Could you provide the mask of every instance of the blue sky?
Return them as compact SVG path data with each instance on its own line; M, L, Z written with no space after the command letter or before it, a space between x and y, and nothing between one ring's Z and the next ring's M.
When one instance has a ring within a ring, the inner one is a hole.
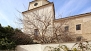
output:
M4 26L11 25L9 26L16 27L20 27L19 24L15 23L17 22L17 18L20 17L21 17L19 12L16 10L20 10L18 11L22 12L28 9L29 2L34 1L32 0L0 0L0 23ZM55 8L56 19L57 18L61 18L59 17L57 16L61 14L63 18L64 17L71 16L85 13L90 12L91 12L91 0L49 0L50 2L54 2Z

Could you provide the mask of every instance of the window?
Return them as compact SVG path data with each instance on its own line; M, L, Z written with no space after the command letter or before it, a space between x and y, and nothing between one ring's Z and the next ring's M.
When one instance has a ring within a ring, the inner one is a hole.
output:
M79 25L76 25L76 30L81 30L81 24L77 24Z
M38 35L39 34L39 30L38 29L34 29L34 35Z
M69 30L69 26L65 26L65 31L68 31Z
M39 3L35 3L34 6L37 6L38 4Z
M80 36L76 38L76 41L81 41L82 37Z

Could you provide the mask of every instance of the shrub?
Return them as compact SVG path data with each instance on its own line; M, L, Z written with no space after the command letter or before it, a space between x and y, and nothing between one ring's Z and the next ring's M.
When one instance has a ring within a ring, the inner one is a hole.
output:
M0 25L0 50L14 50L17 45L19 45L32 44L33 42L33 40L29 37L31 36L26 35L20 30L16 28L15 30L14 28L9 26L5 27L1 26L1 23Z

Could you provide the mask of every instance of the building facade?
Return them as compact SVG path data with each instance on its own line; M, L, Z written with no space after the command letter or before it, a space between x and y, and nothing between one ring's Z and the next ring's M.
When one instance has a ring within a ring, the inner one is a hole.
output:
M90 38L91 36L91 13L84 13L86 14L81 14L73 16L71 16L64 18L59 19L55 19L55 24L62 24L60 23L65 22L63 28L63 29L67 31L72 32L72 35L75 35L76 39L78 37L85 39L83 40L91 40ZM76 38L76 36L77 36L77 37Z
M91 40L90 38L91 36L91 13L80 14L78 15L66 17L65 18L55 19L55 15L54 4L53 3L46 0L35 0L29 3L29 5L28 10L23 12L22 13L24 17L23 16L23 20L24 26L23 24L24 28L23 26L24 32L24 33L34 35L44 35L51 36L56 33L56 34L60 34L64 33L62 34L67 33L64 35L71 34L71 36L77 39L78 39L78 42L80 38L81 40L79 41L84 40ZM58 31L56 31L57 28Z
M24 20L23 24L24 22L24 33L29 34L42 35L47 35L51 36L53 33L53 27L54 13L54 8L53 3L46 0L36 0L29 3L29 5L28 10L23 12L22 13L24 17L23 20Z

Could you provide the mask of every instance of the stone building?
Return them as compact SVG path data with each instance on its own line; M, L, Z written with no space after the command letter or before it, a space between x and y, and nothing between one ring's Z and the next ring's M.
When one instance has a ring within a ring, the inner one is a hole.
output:
M29 5L28 10L23 12L22 13L24 17L23 16L23 20L24 26L23 24L24 33L32 35L32 34L37 35L43 35L52 36L55 32L55 27L57 30L60 26L61 30L62 31L66 34L64 35L71 34L71 36L79 40L78 41L80 40L78 39L82 40L91 40L90 38L91 36L91 13L80 14L78 15L66 17L65 18L55 19L55 15L54 4L53 3L46 0L35 0L29 3ZM61 34L60 31L57 31L57 34ZM70 33L65 33L67 32L72 32Z
M90 39L91 35L91 13L84 13L86 14L81 14L67 17L58 19L54 19L56 20L54 21L57 27L59 23L60 25L63 21L64 23L62 26L65 31L72 32L71 35L78 39L79 38L85 40L89 40L90 42L91 38Z

